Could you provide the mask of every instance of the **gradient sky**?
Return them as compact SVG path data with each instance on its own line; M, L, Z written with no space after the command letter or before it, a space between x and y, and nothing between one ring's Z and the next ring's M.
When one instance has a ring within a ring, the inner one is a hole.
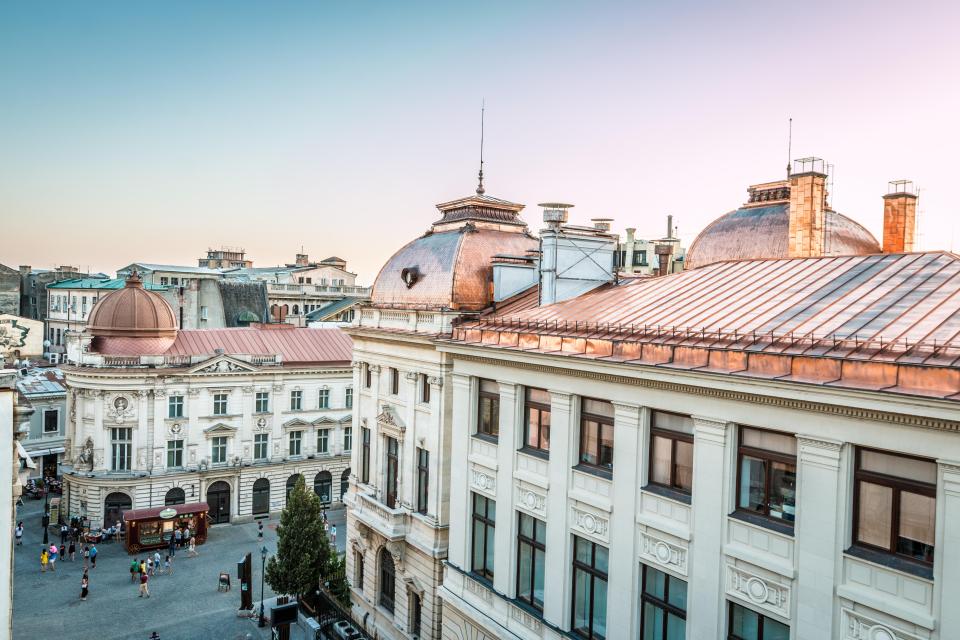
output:
M759 2L263 2L6 2L0 12L0 263L44 267L67 263L109 272L134 261L194 264L208 246L241 245L260 267L290 261L301 246L313 257L340 256L369 283L388 256L438 218L433 204L473 193L477 165L480 103L486 98L486 193L526 204L525 219L539 230L538 201L574 202L573 222L613 216L615 230L636 226L639 235L660 235L671 212L687 244L710 220L744 202L747 184L782 178L787 158L787 118L794 117L793 157L815 155L835 164L834 207L879 234L887 180L910 177L921 187L921 249L958 249L956 155L960 146L960 2Z

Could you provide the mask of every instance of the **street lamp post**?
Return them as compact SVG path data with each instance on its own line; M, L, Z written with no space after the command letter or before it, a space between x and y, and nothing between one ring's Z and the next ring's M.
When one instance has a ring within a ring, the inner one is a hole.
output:
M262 561L261 576L261 599L260 616L258 626L262 628L265 626L264 603L264 584L265 562L268 552L266 546L263 546L260 551Z
M42 518L43 532L43 545L48 545L49 514L48 493L48 487L45 480L43 488L44 492L44 514Z

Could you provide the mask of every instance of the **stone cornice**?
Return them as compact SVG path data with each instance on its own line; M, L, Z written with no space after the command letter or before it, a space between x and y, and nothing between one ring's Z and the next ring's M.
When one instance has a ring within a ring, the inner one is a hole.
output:
M175 377L196 382L208 379L219 378L218 384L224 385L224 374L190 373L184 369L135 369L125 370L121 368L75 368L65 372L69 378L76 380L90 379L98 381L121 380L125 383L133 378L139 378L144 380L144 384L152 384L153 380L171 377ZM321 375L340 376L352 378L352 370L350 366L331 368L284 368L262 369L253 371L237 372L230 375L236 379L230 381L230 384L239 384L241 380L248 377L273 379L277 376L288 377L311 375Z
M461 360L496 366L504 366L531 371L569 377L575 377L723 400L735 401L836 416L858 420L868 420L898 425L947 431L960 433L960 421L957 421L817 402L710 387L619 375L587 370L581 367L559 367L531 362L499 359L470 354L458 353L454 356Z

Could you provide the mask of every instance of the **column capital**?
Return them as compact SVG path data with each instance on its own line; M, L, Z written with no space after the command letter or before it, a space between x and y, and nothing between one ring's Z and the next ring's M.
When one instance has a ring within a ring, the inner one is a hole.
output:
M572 410L574 394L557 391L549 391L551 398L551 405L568 411Z
M943 478L944 489L947 494L960 497L960 462L951 460L937 459L939 475Z
M497 380L499 391L501 396L516 397L518 394L518 389L520 385L514 382Z
M796 434L798 445L798 460L803 463L812 464L834 470L838 469L840 464L840 454L843 443L835 440Z
M721 446L725 446L728 431L728 427L731 423L725 420L702 416L691 416L694 423L694 429L696 441L714 444Z

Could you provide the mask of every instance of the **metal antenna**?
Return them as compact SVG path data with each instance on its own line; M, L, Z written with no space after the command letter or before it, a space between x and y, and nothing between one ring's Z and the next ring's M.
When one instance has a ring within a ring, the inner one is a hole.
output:
M788 179L791 174L792 150L792 118L793 117L789 118L788 131L788 151L787 174Z
M483 157L484 133L485 98L482 102L481 115L481 129L480 152L480 165L478 177L479 179L478 186L475 192L479 195L483 195L485 191L483 184Z

